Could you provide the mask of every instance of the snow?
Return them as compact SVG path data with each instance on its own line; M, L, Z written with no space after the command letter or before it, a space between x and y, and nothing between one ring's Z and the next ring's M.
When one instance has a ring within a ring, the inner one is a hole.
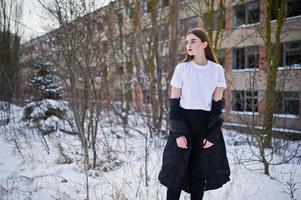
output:
M257 68L247 68L243 69L232 69L232 72L259 72L259 69Z
M33 102L26 105L26 107L32 107L34 108L32 113L30 115L31 118L41 118L41 116L43 116L46 111L50 108L64 111L65 110L66 110L68 103L64 101L60 101L49 99L45 99L47 100L42 100L38 102Z
M289 114L281 114L276 113L275 112L274 117L282 118L293 119L299 119L299 115Z
M282 128L277 128L273 127L272 130L274 131L278 131L282 132L291 133L301 134L301 131L292 129ZM250 127L250 124L237 123L233 122L225 122L222 124L230 126L243 127ZM254 127L257 129L263 129L263 126L257 125Z
M293 64L289 66L280 66L279 65L278 70L282 71L280 70L296 70L301 69L301 65L299 64ZM261 70L258 68L246 68L244 69L232 69L232 72L237 72L235 73L244 72L258 72Z
M77 136L62 133L58 130L53 134L42 137L35 128L28 127L22 120L23 108L11 105L13 119L7 126L0 126L0 199L85 199L85 174L83 168L82 152L80 146L80 142ZM145 186L145 135L130 129L130 135L124 134L122 128L118 123L110 124L107 117L102 122L102 129L97 140L98 159L102 161L97 168L88 172L89 176L90 199L102 199L107 200L122 199L161 200L165 199L166 188L159 183L157 178L161 165L162 153L166 140L159 137L154 138L148 142L149 151L148 166L148 187ZM254 146L251 150L247 143L248 136L235 131L223 130L231 169L231 181L218 190L210 191L205 193L204 200L237 200L246 199L255 200L259 199L272 200L281 200L290 199L288 193L288 183L296 183L295 199L301 199L301 162L297 158L284 164L271 166L271 176L264 175L263 168L251 151L258 152ZM145 134L148 129L142 124L143 120L138 116L131 116L130 124ZM72 163L65 163L59 150L59 143L63 148L65 154L72 159ZM50 117L44 122L50 125L58 121L57 117ZM289 146L292 150L298 145L298 141L291 141ZM181 200L189 199L189 195L183 192ZM254 161L242 163L240 161L248 158ZM277 157L281 160L281 156L273 155ZM111 119L116 120L111 115Z
M292 20L297 19L301 19L301 15L296 15L298 16L288 17L287 16L286 20ZM277 22L276 19L275 20L271 20L272 23L276 23Z
M301 69L301 64L297 63L299 64L295 64L288 66L286 66L278 67L279 70L294 70Z
M258 23L243 24L240 25L235 28L247 28L256 26L260 25L260 22L256 22Z
M229 113L233 114L248 115L259 115L259 113L258 112L244 111L232 111Z

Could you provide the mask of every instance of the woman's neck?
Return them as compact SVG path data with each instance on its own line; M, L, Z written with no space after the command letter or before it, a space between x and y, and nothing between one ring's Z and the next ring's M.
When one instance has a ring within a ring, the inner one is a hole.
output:
M199 65L207 65L208 61L204 54L202 55L194 55L194 59L193 57L195 63Z

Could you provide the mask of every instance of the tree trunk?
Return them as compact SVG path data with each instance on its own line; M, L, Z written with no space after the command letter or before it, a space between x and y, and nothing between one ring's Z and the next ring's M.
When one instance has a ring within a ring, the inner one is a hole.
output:
M265 27L266 31L265 37L266 45L266 51L268 66L268 76L266 92L265 106L264 119L264 128L262 133L263 147L266 148L272 148L272 135L273 119L273 115L275 107L275 92L277 81L278 68L280 59L281 40L280 40L282 28L284 23L285 17L285 11L284 13L285 5L285 0L281 1L280 7L278 11L276 26L275 44L274 49L271 40L272 33L270 20L271 18L270 10L273 2L269 0L267 2L265 13L266 15L266 23Z

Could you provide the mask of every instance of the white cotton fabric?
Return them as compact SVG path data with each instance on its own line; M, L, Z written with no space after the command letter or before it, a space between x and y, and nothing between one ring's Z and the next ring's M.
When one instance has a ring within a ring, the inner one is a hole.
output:
M196 64L192 59L191 61L178 64L175 69L171 82L171 85L177 88L181 88L181 93L180 106L185 109L195 109L209 111L211 110L212 97L216 87L220 87L227 88L225 79L224 70L221 65L208 60L207 65L200 65Z

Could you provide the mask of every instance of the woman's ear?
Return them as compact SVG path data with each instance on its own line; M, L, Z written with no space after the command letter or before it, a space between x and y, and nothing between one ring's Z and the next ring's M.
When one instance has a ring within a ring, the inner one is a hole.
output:
M208 44L208 42L206 41L204 42L203 43L203 48L206 48Z

